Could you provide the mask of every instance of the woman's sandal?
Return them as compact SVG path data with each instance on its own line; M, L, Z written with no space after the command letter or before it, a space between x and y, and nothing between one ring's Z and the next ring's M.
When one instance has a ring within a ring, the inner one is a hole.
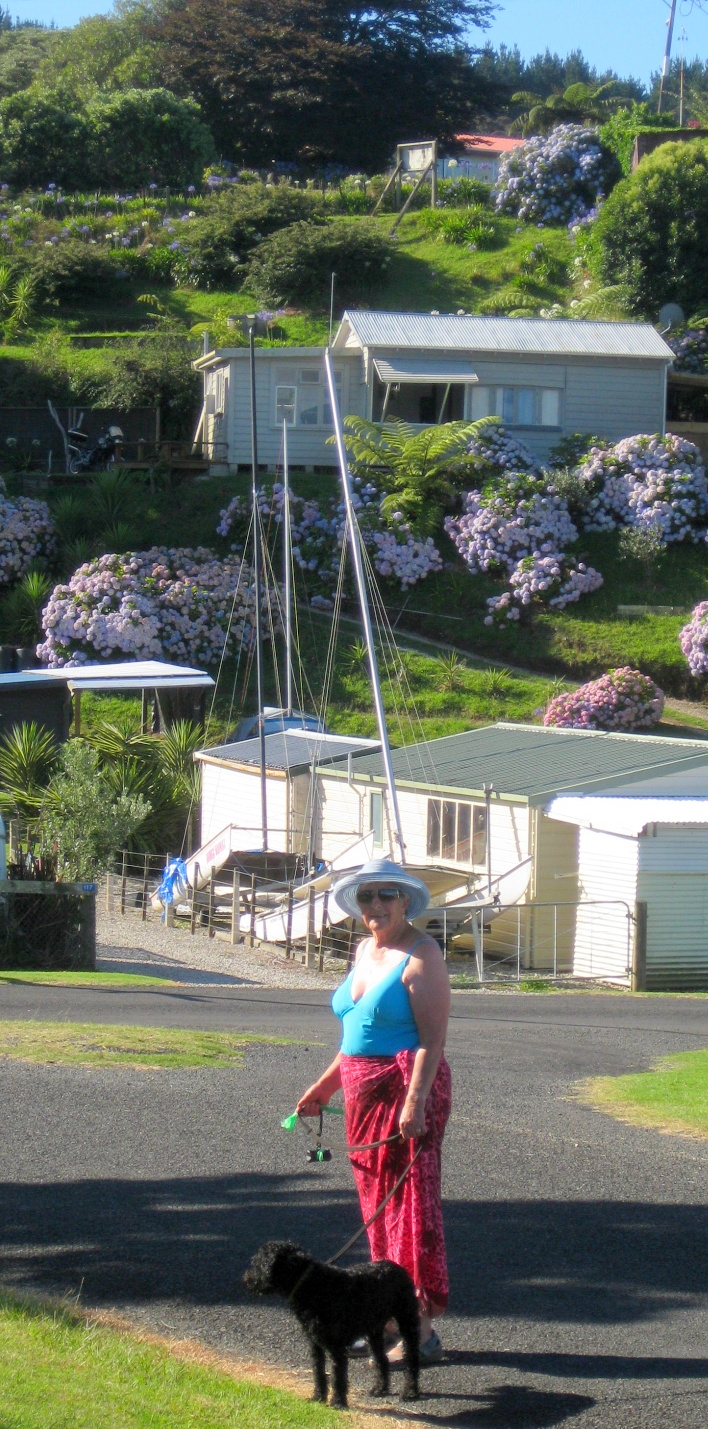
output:
M365 1357L370 1354L369 1340L365 1337L358 1337L349 1349L349 1355L353 1357ZM386 1352L397 1343L399 1338L398 1333L387 1329L384 1333L384 1345ZM370 1362L373 1366L374 1362L372 1358Z

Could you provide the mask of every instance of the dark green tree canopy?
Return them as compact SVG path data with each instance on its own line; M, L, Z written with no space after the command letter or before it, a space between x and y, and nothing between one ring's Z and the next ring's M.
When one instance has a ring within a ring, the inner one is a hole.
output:
M708 249L705 236L708 229L708 141L698 140L666 144L644 158L635 172L616 186L600 213L593 230L593 265L600 283L625 287L629 308L635 314L655 320L662 305L670 301L678 302L690 314L705 306L708 299Z

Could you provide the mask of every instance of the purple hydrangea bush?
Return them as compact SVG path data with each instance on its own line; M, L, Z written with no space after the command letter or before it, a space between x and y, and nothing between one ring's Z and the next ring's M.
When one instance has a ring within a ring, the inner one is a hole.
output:
M705 372L708 365L708 326L680 328L664 335L664 339L674 354L674 370L698 373Z
M654 728L660 721L664 706L664 693L650 677L628 667L621 667L608 672L596 680L590 681L573 691L560 694L549 703L544 716L544 725L568 728L627 732Z
M514 437L506 430L497 417L491 417L479 424L477 433L467 448L470 455L478 459L480 469L485 475L501 477L508 472L539 475L542 469L541 464L525 443Z
M578 532L570 516L566 502L540 477L513 472L488 484L484 489L466 493L462 515L445 519L445 529L473 574L497 571L507 576L508 590L487 600L486 624L519 620L523 612L543 603L561 609L602 584L602 576L591 567L580 564L566 554L566 548L577 540Z
M639 435L624 439L612 447L594 446L576 472L586 493L583 523L586 530L612 530L619 526L650 527L656 531L663 545L686 540L695 541L704 536L708 512L708 485L700 450L695 444L676 434Z
M382 577L397 580L402 589L406 589L442 568L442 560L432 538L423 539L416 537L400 512L384 516L381 510L382 495L374 484L353 477L353 501L364 542L375 570ZM334 497L322 503L290 494L293 557L298 566L318 588L318 594L325 595L336 585L346 525L345 505ZM221 513L217 533L226 538L235 526L243 529L250 504L237 495ZM283 486L276 482L270 493L262 489L259 493L259 507L264 518L272 517L278 526L282 521Z
M604 196L611 177L611 161L595 130L575 124L557 125L547 136L535 135L502 159L494 192L496 211L512 214L525 221L543 224L574 224L585 217Z
M0 493L0 586L11 584L21 577L34 561L47 559L53 555L55 550L55 532L51 513L46 503L31 498L21 497L7 498L3 484Z
M148 551L119 554L105 554L80 566L67 583L56 586L41 616L45 639L37 648L38 657L48 666L78 665L122 656L135 659L168 658L179 662L212 664L220 658L225 645L250 640L254 614L254 594L250 568L233 556L220 561L207 549L153 547Z

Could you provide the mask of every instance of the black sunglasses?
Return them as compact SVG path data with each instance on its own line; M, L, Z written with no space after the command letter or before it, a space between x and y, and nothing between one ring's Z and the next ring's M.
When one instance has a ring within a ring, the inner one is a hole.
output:
M394 901L405 896L403 892L399 887L390 885L376 889L370 889L366 888L357 890L356 896L356 900L360 907L370 906L376 897L382 902Z

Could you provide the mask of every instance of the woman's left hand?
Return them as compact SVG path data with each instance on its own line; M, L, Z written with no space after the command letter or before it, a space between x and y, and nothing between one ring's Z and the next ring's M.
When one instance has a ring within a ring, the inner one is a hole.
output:
M399 1128L402 1135L407 1139L415 1139L424 1135L427 1129L425 1118L424 1104L413 1103L405 1102L399 1120Z

